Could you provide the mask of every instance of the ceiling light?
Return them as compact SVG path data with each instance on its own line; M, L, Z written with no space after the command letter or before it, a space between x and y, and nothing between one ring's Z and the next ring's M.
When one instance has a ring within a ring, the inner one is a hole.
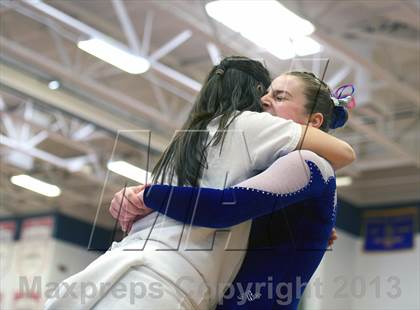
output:
M301 56L318 53L321 49L321 45L314 40L307 37L314 32L315 28L310 22L300 17L282 5L278 1L272 0L257 1L253 0L240 0L234 1L220 0L207 3L206 8L207 13L213 18L235 31L240 33L244 37L281 59L290 59L297 55Z
M111 171L112 171L127 178L131 179L141 184L145 184L147 182L145 181L150 182L151 178L151 174L145 170L137 167L127 162L123 161L113 161L115 162L110 162L107 164L107 168Z
M48 84L49 89L53 90L57 90L60 86L60 82L55 80L51 81Z
M49 197L55 197L60 196L61 192L60 188L56 186L42 181L27 175L18 175L16 176L12 176L10 180L11 180L12 183L16 185L35 192Z
M89 40L79 41L77 46L84 51L118 68L131 74L140 74L146 72L150 68L150 64L148 60L143 57L132 54L113 45L103 40L94 38Z
M318 53L322 50L322 46L315 40L309 37L301 37L293 39L293 46L295 51L298 56L305 56L313 54Z
M350 186L352 183L352 178L347 176L343 177L337 177L336 180L336 185L337 187Z

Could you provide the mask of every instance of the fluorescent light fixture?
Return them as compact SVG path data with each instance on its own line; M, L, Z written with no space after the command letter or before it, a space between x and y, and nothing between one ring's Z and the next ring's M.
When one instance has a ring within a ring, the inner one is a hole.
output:
M149 183L151 179L151 174L145 170L137 167L127 162L123 161L113 161L115 162L110 162L107 164L107 168L111 171L112 171L127 178L131 179L141 184L145 184L146 180L146 176Z
M60 86L60 85L59 81L53 80L54 81L50 81L48 84L49 89L53 90L57 90Z
M244 37L265 49L280 59L290 59L297 55L301 56L318 53L321 49L321 45L314 40L307 37L313 33L315 28L310 22L300 17L282 5L278 1L272 0L257 1L255 0L237 0L233 1L225 0L220 0L207 3L205 7L208 15L235 31L240 33Z
M322 46L315 40L309 37L301 37L293 39L293 44L292 42L295 51L298 56L305 56L313 54L318 53L322 50Z
M78 47L84 51L118 68L131 74L140 74L146 72L150 68L150 64L148 60L140 56L135 55L130 53L115 46L103 40L95 38L78 42Z
M350 186L352 183L352 178L347 176L343 177L337 177L336 180L336 185L337 187Z
M49 197L55 197L60 196L61 192L60 188L56 186L42 181L27 175L18 175L16 176L12 176L11 179L10 179L12 183L16 185L35 192Z

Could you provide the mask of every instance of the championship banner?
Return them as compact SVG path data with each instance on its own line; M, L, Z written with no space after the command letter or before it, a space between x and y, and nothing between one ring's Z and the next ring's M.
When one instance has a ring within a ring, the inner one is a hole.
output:
M379 210L365 211L363 214L363 219L362 234L364 237L364 250L368 252L371 251L388 251L412 249L414 246L414 239L417 229L418 209L414 208L406 208L387 210Z
M43 240L52 238L53 234L54 224L54 216L44 216L42 217L36 217L24 219L22 222L21 235L21 240Z

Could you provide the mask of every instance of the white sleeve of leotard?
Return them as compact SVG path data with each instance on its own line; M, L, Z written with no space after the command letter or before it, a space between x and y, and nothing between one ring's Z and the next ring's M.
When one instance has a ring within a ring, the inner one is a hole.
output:
M300 139L302 130L300 125L292 121L277 117L265 112L261 113L245 111L238 117L237 128L243 132L244 137L254 170L263 170L273 163L276 159L289 153L296 149Z
M308 184L310 177L310 171L308 166L305 161L310 161L317 166L321 173L325 182L331 177L335 175L333 168L325 159L310 151L304 150L300 151L295 151L276 160L271 166L261 173L238 184L236 186L253 188L274 193L283 194L295 192L303 188Z

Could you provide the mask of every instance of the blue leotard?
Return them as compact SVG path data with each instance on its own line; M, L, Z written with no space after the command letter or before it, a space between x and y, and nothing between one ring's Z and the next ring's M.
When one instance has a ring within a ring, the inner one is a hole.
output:
M310 180L306 186L297 192L278 194L247 188L232 187L221 190L206 188L180 187L165 185L154 185L145 189L144 201L147 206L170 217L187 224L216 228L229 227L250 219L254 219L251 230L249 245L245 259L231 287L220 302L218 309L296 309L305 286L318 266L325 252L330 234L335 222L335 176L325 181L316 164L306 160L310 173Z

